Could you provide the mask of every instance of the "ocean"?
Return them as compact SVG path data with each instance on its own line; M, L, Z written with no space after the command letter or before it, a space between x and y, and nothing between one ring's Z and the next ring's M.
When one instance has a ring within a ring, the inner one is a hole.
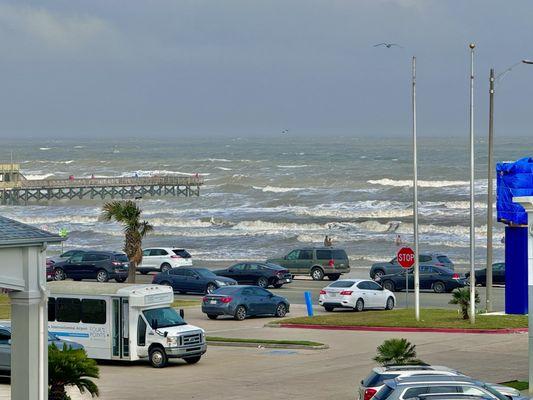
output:
M410 138L298 137L281 135L267 138L206 138L58 140L5 140L0 151L0 161L10 161L10 151L28 179L52 177L97 177L201 174L206 180L199 197L148 198L139 200L145 218L156 228L145 240L145 246L177 246L187 248L198 262L230 263L237 260L260 260L283 254L295 247L322 243L325 235L332 236L335 245L346 249L354 267L368 267L372 262L392 259L398 247L395 241L398 234L407 246L412 242L412 158ZM419 148L420 251L444 252L457 264L465 266L469 261L469 151L466 139L452 138L420 139ZM17 206L0 206L0 214L55 232L65 227L69 233L68 248L121 249L123 237L120 225L100 221L101 200L76 200ZM486 143L479 139L476 144L476 263L480 268L485 260L486 222ZM513 160L533 154L533 138L504 139L496 143L495 160ZM503 260L503 225L495 222L494 239L494 261Z

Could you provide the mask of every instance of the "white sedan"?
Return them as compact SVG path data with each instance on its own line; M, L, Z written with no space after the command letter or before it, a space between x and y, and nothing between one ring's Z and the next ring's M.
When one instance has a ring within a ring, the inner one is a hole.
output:
M394 308L396 301L395 295L390 291L384 288L377 283L371 280L353 279L343 279L334 282L320 291L319 303L327 312L332 311L336 308L350 308L356 311L362 311L365 309L380 309L391 310Z

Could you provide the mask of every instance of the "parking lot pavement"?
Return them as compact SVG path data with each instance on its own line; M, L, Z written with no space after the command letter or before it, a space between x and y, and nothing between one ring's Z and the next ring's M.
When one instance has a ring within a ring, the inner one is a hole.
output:
M101 392L100 399L127 400L161 398L167 399L238 400L270 400L274 397L289 399L322 399L327 398L354 399L359 381L364 378L375 364L372 360L376 347L386 339L394 337L404 337L417 345L418 357L431 364L446 365L483 380L495 382L527 378L527 334L499 335L332 331L271 328L263 328L264 324L275 318L253 318L242 321L227 319L211 321L204 316L198 307L185 308L185 318L191 323L207 329L209 335L248 338L310 340L328 344L330 348L326 350L288 350L259 348L209 347L207 353L197 365L188 365L178 360L172 361L169 367L155 370L146 363L100 363L100 378L97 382ZM0 399L9 399L9 385L4 383L0 385ZM305 315L305 306L295 305L290 316ZM88 399L75 394L73 400Z

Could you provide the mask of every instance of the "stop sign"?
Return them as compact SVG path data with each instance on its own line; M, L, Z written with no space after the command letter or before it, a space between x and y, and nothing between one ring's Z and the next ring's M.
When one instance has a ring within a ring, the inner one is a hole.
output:
M413 266L415 262L415 255L413 250L409 247L403 247L398 251L397 256L398 263L404 268L407 269Z

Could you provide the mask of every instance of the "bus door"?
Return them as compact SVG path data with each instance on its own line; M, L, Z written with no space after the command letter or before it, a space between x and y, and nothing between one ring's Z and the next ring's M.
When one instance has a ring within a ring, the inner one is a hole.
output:
M121 297L112 299L112 319L113 323L112 332L112 359L130 359L129 338L129 302L127 298Z

